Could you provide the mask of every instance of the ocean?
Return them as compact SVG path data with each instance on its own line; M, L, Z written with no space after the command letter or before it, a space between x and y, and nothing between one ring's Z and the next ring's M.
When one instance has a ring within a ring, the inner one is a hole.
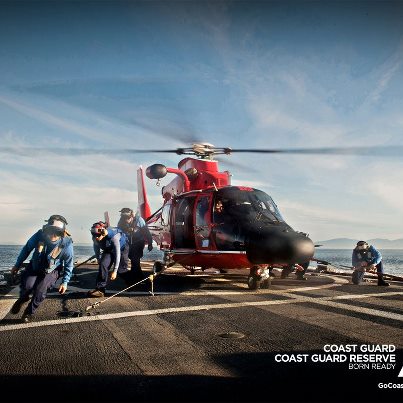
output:
M336 266L340 265L351 266L351 259L352 249L324 249L316 248L315 258L326 261ZM386 273L402 276L403 274L403 249L386 249L380 251L383 257L384 269ZM7 245L0 245L0 271L7 271L12 267L22 247L23 246ZM86 260L94 254L92 246L84 246L74 245L75 259L75 263L77 264ZM161 259L162 253L157 249L155 248L150 252L145 248L143 260L152 260ZM311 266L315 266L315 262L311 262Z
M14 264L23 245L0 245L0 271L9 271ZM87 246L74 245L74 260L75 264L79 264L94 255L93 247L89 245ZM146 247L144 253L142 260L156 260L162 258L162 253L155 247L150 253ZM28 257L27 261L30 259Z

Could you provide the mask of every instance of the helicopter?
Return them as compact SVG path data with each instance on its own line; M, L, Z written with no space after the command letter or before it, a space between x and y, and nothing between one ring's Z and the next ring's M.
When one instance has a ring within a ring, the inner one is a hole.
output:
M242 269L250 269L247 281L249 289L268 288L270 283L270 270L274 267L282 267L309 262L314 256L314 244L306 233L296 231L285 221L273 199L263 191L247 186L232 186L230 171L219 172L218 162L212 158L218 154L229 154L233 151L229 148L218 148L208 143L195 143L189 148L182 148L175 150L178 155L188 155L178 163L178 168L167 167L162 164L154 164L146 168L146 177L159 181L168 174L176 175L162 190L163 205L154 213L150 213L142 166L137 171L138 199L138 207L141 215L146 221L154 240L163 252L163 262L157 261L154 265L154 272L160 272L177 263L194 273L196 267L200 267L203 271L210 267L221 270Z

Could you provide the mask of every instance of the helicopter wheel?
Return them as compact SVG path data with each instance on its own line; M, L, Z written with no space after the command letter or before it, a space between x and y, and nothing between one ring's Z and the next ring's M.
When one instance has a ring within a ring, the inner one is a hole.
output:
M258 277L254 275L249 275L248 278L248 286L250 290L256 290L259 288L261 280Z
M189 270L191 275L194 275L196 271L196 267L194 266L183 266L188 270Z
M262 282L261 269L259 266L255 266L251 268L250 269L250 273L247 280L249 289L253 290L257 290L260 286L261 282Z
M153 267L153 272L154 274L158 274L162 272L165 268L165 267L163 263L159 261L155 261Z

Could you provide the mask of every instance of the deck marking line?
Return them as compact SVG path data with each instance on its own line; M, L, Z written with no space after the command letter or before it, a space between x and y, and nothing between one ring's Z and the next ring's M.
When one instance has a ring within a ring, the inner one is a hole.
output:
M124 351L129 357L133 363L131 364L136 366L141 373L141 369L136 363L136 361L138 354L135 348L136 344L124 334L124 332L112 321L101 321L108 329Z
M39 322L33 322L26 324L21 324L0 326L0 332L12 330L18 330L37 327L60 325L93 321L116 319L140 316L146 316L171 313L206 310L215 309L236 308L240 307L272 305L294 303L305 302L296 298L291 300L264 301L250 302L230 303L195 306L188 306L172 308L166 308L149 310L125 312L81 317L51 320Z
M391 312L387 312L369 308L357 307L332 301L331 297L320 297L316 298L312 297L298 296L283 292L283 296L291 298L287 300L265 301L246 302L188 306L172 308L165 308L150 310L136 311L97 315L44 321L40 322L33 322L26 324L21 324L0 326L0 332L14 330L19 330L29 328L77 323L102 320L118 319L139 316L144 316L205 310L216 309L224 309L244 307L256 307L296 303L304 303L309 302L315 304L334 307L349 311L362 313L374 316L387 318L399 321L403 321L403 315ZM365 298L373 297L373 294L360 295ZM403 292L394 292L393 295L403 295Z
M403 322L403 315L401 314L391 312L383 311L377 309L354 306L343 303L334 302L334 297L323 297L317 298L305 296L301 298L305 302L309 302L315 304L333 307L354 312L362 313L364 314L391 319ZM365 298L369 298L374 296L374 294L363 294L359 297ZM403 295L403 292L391 292L390 295ZM285 292L285 296L292 296L292 294L287 295ZM348 296L343 296L346 298Z
M324 297L324 300L329 299L354 299L367 298L371 297L378 298L386 296L392 296L401 294L401 292L391 291L392 292L387 292L376 294L369 293L365 294L347 295L342 295L331 297Z

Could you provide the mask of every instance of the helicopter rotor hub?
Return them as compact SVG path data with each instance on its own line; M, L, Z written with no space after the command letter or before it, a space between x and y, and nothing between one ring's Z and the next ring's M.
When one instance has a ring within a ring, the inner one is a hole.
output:
M213 145L209 143L193 143L192 147L184 148L179 148L175 151L179 155L187 154L185 155L194 155L202 159L212 159L213 155L222 154L231 154L232 149L228 147L224 148L218 148Z

